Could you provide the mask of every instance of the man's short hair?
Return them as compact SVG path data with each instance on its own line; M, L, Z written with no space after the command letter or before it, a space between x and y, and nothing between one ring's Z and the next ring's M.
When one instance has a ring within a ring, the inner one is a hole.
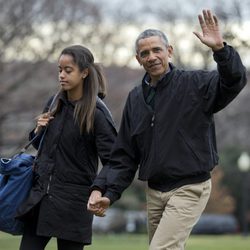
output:
M166 36L162 31L154 29L148 29L144 31L137 37L135 44L135 50L137 54L138 52L138 48L139 40L154 36L157 36L161 38L163 43L167 46L169 45L168 40Z

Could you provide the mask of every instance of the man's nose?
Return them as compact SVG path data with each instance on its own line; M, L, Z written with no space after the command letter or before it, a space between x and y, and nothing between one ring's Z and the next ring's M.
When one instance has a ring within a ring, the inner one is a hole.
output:
M156 58L154 53L152 52L150 52L147 59L149 62L152 61L154 61Z

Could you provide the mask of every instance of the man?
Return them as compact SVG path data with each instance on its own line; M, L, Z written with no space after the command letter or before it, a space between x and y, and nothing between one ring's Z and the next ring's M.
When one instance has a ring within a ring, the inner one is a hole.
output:
M131 183L139 166L139 179L148 182L147 195L148 229L150 246L150 250L183 250L187 239L193 227L198 220L208 201L211 189L210 171L218 164L215 134L215 128L213 114L221 110L234 99L246 84L246 74L245 69L237 52L223 41L217 18L213 16L210 10L203 10L203 15L197 16L203 33L194 32L201 42L212 49L215 62L217 63L217 70L211 71L186 71L175 68L169 61L173 53L173 49L166 37L160 30L147 30L141 33L136 41L136 57L138 61L144 68L146 72L141 85L136 87L129 93L124 110L120 129L111 157L107 174L101 173L94 183L93 189L87 208L99 216L103 216L108 206L118 199L122 193Z

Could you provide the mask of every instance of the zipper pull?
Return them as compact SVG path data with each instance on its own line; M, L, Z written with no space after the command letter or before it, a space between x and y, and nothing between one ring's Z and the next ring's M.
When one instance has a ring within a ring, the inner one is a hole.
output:
M48 194L50 189L50 184L52 179L52 175L50 175L49 178L48 186L47 187L46 194Z
M155 118L155 114L154 113L151 119L151 127L155 126L154 125Z

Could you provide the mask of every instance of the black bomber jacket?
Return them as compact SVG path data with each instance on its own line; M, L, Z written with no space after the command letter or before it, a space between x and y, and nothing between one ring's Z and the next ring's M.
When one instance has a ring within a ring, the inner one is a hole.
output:
M106 178L106 187L103 193L113 202L119 198L121 194L131 183L139 166L138 179L152 182L166 178L179 179L210 172L218 162L215 134L215 127L213 114L221 110L235 98L246 84L246 71L237 52L231 47L225 44L224 48L214 53L214 59L217 64L217 70L209 71L202 70L190 71L180 70L171 65L172 70L157 84L154 111L144 100L142 85L136 87L129 93L123 113L121 125L116 142L113 147L108 174ZM94 183L96 187L100 186L97 178ZM105 173L100 173L100 181Z

